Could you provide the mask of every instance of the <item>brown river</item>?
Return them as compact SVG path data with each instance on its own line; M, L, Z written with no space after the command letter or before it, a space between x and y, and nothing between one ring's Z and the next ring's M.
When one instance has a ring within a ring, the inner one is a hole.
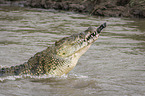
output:
M97 26L107 21L107 27L103 31L99 38L90 48L79 60L77 66L67 75L60 77L50 77L45 75L40 77L36 76L14 76L0 77L0 96L145 96L145 19L116 18L110 17L102 17L92 16L85 14L77 14L79 13L61 11L40 9L34 9L15 7L7 7L1 6L0 9L0 67L7 67L22 64L28 60L32 56L36 53L41 51L45 49L52 44L57 40L75 33L79 33L85 30L90 26Z

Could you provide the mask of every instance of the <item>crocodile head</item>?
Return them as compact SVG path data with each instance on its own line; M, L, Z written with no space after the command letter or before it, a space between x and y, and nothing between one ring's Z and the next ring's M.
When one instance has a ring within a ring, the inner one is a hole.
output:
M62 57L72 57L74 55L78 58L87 51L91 44L98 39L100 33L102 29L106 27L106 23L103 24L97 28L98 27L91 26L85 31L78 34L71 35L70 37L65 37L61 39L60 40L55 42L55 46L56 54Z
M57 76L62 76L60 75L66 74L73 69L76 65L78 60L79 60L80 56L86 52L93 42L97 40L102 29L106 27L106 23L103 24L97 28L98 27L92 27L92 26L90 27L85 31L84 32L72 35L69 37L65 37L61 39L58 41L56 41L54 45L52 45L54 46L49 48L51 48L48 56L50 56L49 58L51 63L49 64L48 65L52 64L50 65L53 66L49 68L48 74L51 74ZM51 58L53 59L50 59Z
M51 67L47 69L49 69L48 74L51 74L55 76L60 76L64 74L66 74L73 69L76 65L81 55L85 53L91 45L93 42L97 40L102 29L106 27L106 23L103 24L97 28L98 27L92 27L92 26L90 27L85 31L84 32L72 35L69 37L65 37L61 39L58 41L56 41L54 45L52 46L54 47L49 47L52 49L48 49L51 51L49 52L47 52L50 60L51 61L47 60L51 63L47 65L51 65Z

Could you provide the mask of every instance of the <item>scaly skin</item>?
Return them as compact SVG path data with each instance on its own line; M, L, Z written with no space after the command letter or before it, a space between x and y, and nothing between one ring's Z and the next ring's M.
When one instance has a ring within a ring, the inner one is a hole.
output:
M78 34L71 35L70 37L66 37L61 39L51 46L47 48L47 49L37 53L26 62L25 63L18 66L12 66L9 68L4 68L0 69L0 76L9 76L26 74L39 76L45 74L49 75L60 76L64 74L66 74L70 71L75 67L80 56L86 52L93 42L97 40L102 29L106 27L106 23L103 24L97 28L95 27L90 27L85 31Z

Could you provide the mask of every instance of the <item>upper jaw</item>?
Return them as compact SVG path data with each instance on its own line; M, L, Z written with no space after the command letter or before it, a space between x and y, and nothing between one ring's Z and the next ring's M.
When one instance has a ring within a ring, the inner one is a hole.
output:
M87 29L86 31L88 31L86 34L84 41L85 42L91 43L98 39L100 32L101 34L102 29L106 27L106 23L103 24L98 27L99 28L93 27L92 26Z
M106 27L106 23L103 24L98 27L99 28L91 26L84 32L70 36L71 37L66 37L60 40L55 42L55 46L59 47L57 46L59 46L72 44L78 42L88 42L92 41L93 38L94 42L99 36L99 34L100 34L102 29Z
M56 50L53 52L60 54L58 55L64 56L63 52L64 53L65 51L65 55L69 56L69 55L74 53L82 48L83 48L91 44L98 39L99 35L100 34L102 29L106 27L106 23L103 24L98 27L99 28L95 27L90 27L84 32L77 34L71 35L70 37L66 37L60 40L55 42L55 46L54 50Z

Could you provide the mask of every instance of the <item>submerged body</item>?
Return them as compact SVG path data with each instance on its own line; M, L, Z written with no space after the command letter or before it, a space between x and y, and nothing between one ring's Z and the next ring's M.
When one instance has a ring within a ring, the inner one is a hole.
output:
M97 40L102 29L106 27L106 23L103 24L97 28L92 26L90 27L85 31L78 34L71 35L70 37L66 37L61 39L51 46L47 48L47 49L37 53L26 62L25 63L18 66L12 66L9 68L4 68L0 69L0 76L5 76L20 75L24 74L37 75L37 76L45 74L57 76L62 76L60 75L66 74L73 69L76 65L78 60L81 56L83 54L86 52L93 42Z

